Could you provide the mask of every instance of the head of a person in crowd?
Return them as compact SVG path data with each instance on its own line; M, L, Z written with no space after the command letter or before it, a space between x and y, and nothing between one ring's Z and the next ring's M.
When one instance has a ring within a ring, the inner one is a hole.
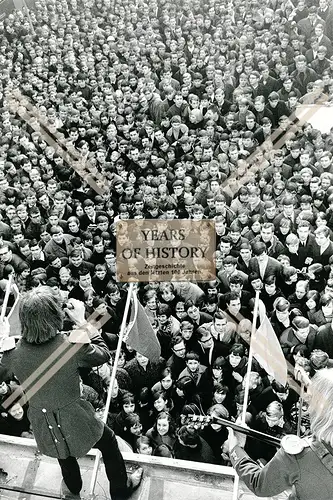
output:
M251 287L252 287L254 291L261 291L263 287L263 282L259 274L255 273L250 273L249 276L249 283Z
M237 264L237 258L230 255L227 255L223 260L223 268L227 275L230 276L235 273Z
M270 93L268 97L268 102L271 108L275 109L278 105L279 101L279 94L275 91L274 91Z
M134 394L128 391L126 391L122 394L121 399L121 404L122 410L124 414L130 414L134 412L135 410L136 403Z
M300 201L300 207L302 211L307 211L311 210L312 197L309 195L304 194L304 195L301 196Z
M273 391L281 402L286 401L289 395L289 384L283 385L274 379L273 381L272 379L271 386Z
M252 245L252 253L253 255L257 260L260 263L265 261L267 257L267 247L265 243L260 241L255 241Z
M136 442L136 452L140 454L145 455L151 456L153 453L153 444L152 440L148 437L143 435L144 436L139 436Z
M40 286L29 291L22 295L20 303L19 311L22 333L22 337L28 342L34 344L39 344L47 342L58 334L62 329L64 315L58 294L50 287L46 286Z
M333 295L333 257L332 255L329 259L330 272L329 277L326 282L326 283L325 290L324 288L325 293L329 293Z
M191 351L187 353L185 357L187 369L192 374L198 373L199 371L200 362L199 361L199 355L195 352Z
M300 157L300 162L303 167L300 172L300 174L303 180L303 184L308 187L313 176L313 172L312 171L308 166L310 162L310 155L308 151L302 151Z
M266 223L263 224L261 228L261 237L262 241L266 244L270 244L273 241L274 237L274 225L271 223L266 222Z
M200 438L198 430L193 426L186 425L183 425L178 429L177 433L177 437L180 444L185 447L190 448L197 449L200 444Z
M64 239L64 232L61 226L57 225L55 225L50 228L50 233L52 237L52 239L56 244L60 245L63 243Z
M211 333L208 328L205 327L205 326L201 326L197 329L196 333L196 337L199 343L204 350L212 348L214 344L214 340ZM193 353L189 353L185 355L188 356ZM191 371L194 371L195 366L193 366L193 370ZM199 363L199 359L198 357L198 361ZM195 365L195 363L192 364Z
M243 357L245 356L245 348L242 344L238 344L236 343L230 348L230 352L228 358L229 363L233 369L237 368L241 362Z
M245 242L240 245L240 256L245 263L249 263L249 262L252 257L252 248L250 244L251 243Z
M319 189L314 193L313 198L313 204L316 209L318 209L322 207L326 196L324 190L320 189Z
M268 405L265 411L265 418L267 423L270 428L278 426L283 426L284 422L284 412L283 407L281 403L276 401L274 401Z
M224 429L223 425L214 420L215 419L229 419L230 417L229 411L225 408L222 403L215 403L214 405L210 407L207 411L207 415L211 417L212 419L210 426L215 432L220 432ZM225 389L228 389L225 387L224 385Z
M317 212L315 216L315 222L316 228L322 228L327 227L328 219L327 214L324 212Z
M91 288L92 280L91 275L89 271L86 271L88 270L84 268L80 270L79 271L79 285L84 291L89 289Z
M158 304L156 311L157 318L159 326L163 326L168 324L171 316L171 308L166 304L161 303L163 304Z
M278 321L283 322L287 321L289 317L290 307L290 302L286 299L283 297L279 297L274 301L273 305L273 309L275 312L276 317Z
M299 315L294 318L291 323L295 335L300 342L304 344L306 341L310 331L310 323L308 319L301 315Z
M8 244L3 241L1 241L0 244L0 260L2 264L6 264L12 261L13 255L12 251L9 246Z
M266 277L264 281L264 289L267 295L269 296L273 296L276 294L277 288L276 284L276 280L275 276L271 275L270 275Z
M279 229L278 229L281 234L285 236L289 234L287 233L290 233L291 229L291 224L292 224L290 219L286 217L283 217L280 221L279 225Z
M241 276L237 274L230 276L229 281L229 283L230 291L237 294L240 298L243 289L244 283L244 282Z
M185 343L184 340L181 335L177 335L171 339L171 348L172 352L176 357L180 358L185 359L186 349Z
M215 381L222 381L228 371L228 363L225 357L221 356L218 356L214 361L212 365L212 371Z
M306 295L306 307L312 312L318 311L320 295L318 291L316 290L309 290Z
M244 341L245 345L246 345L250 344L252 325L251 321L245 318L239 322L239 324L237 330L237 332L240 337Z
M331 318L333 313L333 298L331 294L327 293L323 293L320 298L319 303L319 305L325 318Z
M106 289L108 299L112 305L116 305L121 299L121 294L118 286L115 283L109 282Z
M137 362L141 367L146 368L149 363L149 358L145 356L138 352L136 352L135 357Z
M237 244L241 236L241 232L242 228L240 226L237 221L233 221L230 226L229 229L229 234L232 244Z
M176 427L174 422L169 412L165 410L162 410L158 415L155 423L153 428L154 430L159 436L174 435Z
M305 298L307 293L309 290L309 281L305 280L301 280L297 282L295 288L295 295L298 300L304 299Z
M325 226L322 226L317 228L314 232L316 242L319 247L324 248L328 247L330 243L330 232L329 228Z
M9 406L7 410L8 414L16 421L20 421L23 420L25 413L25 411L23 407L20 403L20 402L16 400L16 401Z
M323 369L328 368L329 364L329 357L327 353L319 349L316 349L311 352L309 360L310 362L311 368L316 372Z
M250 131L255 130L256 126L256 124L255 115L250 111L248 111L245 116L245 120L246 126L249 132ZM244 138L244 134L243 135L243 139L245 138L248 139L249 137L247 134Z
M238 294L234 292L227 292L224 297L228 314L230 314L234 316L236 316L240 313L241 307L241 303L240 298Z
M292 234L288 234L288 235L285 242L289 252L293 254L297 254L299 249L299 239L297 236L297 235L290 233Z
M250 373L249 382L249 386L250 392L255 390L263 385L262 379L258 372L251 371ZM243 389L244 389L246 381L244 380L243 379L242 385Z
M161 389L153 392L152 396L153 406L157 413L163 412L164 411L169 412L172 408L172 401L165 390Z

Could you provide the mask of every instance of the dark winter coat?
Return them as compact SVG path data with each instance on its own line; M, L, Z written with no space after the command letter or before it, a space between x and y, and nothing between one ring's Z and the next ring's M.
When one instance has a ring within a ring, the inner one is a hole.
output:
M83 457L96 443L102 436L104 424L95 417L95 412L91 404L80 397L80 389L79 368L97 366L109 361L110 356L106 345L99 335L94 336L93 343L87 344L71 344L65 334L59 334L44 344L30 344L22 338L14 349L5 353L1 363L8 367L9 371L13 372L22 385L27 379L31 380L25 391L29 400L28 417L30 421L39 450L45 455L56 458L64 459L70 456L77 457ZM50 378L44 376L54 369L54 374ZM39 389L33 393L32 388Z

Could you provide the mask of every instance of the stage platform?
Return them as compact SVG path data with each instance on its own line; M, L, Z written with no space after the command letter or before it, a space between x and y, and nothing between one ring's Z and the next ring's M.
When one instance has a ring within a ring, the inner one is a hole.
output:
M144 469L144 478L140 487L132 496L130 500L232 500L234 470L228 467L216 466L208 464L144 456L127 452L123 452L128 470L132 470L141 465ZM73 500L79 500L75 496L66 494L66 490L63 486L59 467L57 461L40 454L36 448L34 440L0 435L0 466L5 472L0 472L0 500L43 500L67 498ZM81 468L84 485L81 494L82 500L87 500L92 498L89 492L95 456L95 451L91 453L79 461ZM108 482L102 464L98 474L94 496L95 500L110 500ZM243 500L254 500L254 496L241 484L239 497ZM283 494L278 497L273 497L279 500L286 500L288 494Z

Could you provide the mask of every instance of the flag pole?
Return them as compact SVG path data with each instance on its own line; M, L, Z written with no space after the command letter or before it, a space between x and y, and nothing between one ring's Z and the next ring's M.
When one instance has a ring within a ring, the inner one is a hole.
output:
M301 382L301 391L299 401L299 409L297 427L297 436L300 437L301 433L301 425L303 408L304 394L304 382Z
M253 355L252 343L250 341L248 362L246 376L245 375L244 399L243 408L241 418L241 426L245 427L246 423L246 416L249 399L249 389L251 369L252 369ZM258 315L259 305L259 296L260 292L256 291L255 301L253 313L253 319L251 335L251 339L254 337L256 329ZM238 500L239 481L239 477L236 473L235 477L233 489L233 500Z
M111 401L114 383L116 378L117 367L118 363L123 340L126 328L126 324L132 295L134 286L133 281L129 285L125 307L122 322L120 329L118 342L114 361L108 391L104 412L102 420L105 425L107 421L108 412ZM94 494L101 455L101 451L97 450L92 475L89 494L90 494L91 498Z
M6 289L4 299L2 306L1 314L0 318L2 322L3 321L5 317L10 293L11 292L12 278L13 278L12 274L9 274L8 279L6 286Z

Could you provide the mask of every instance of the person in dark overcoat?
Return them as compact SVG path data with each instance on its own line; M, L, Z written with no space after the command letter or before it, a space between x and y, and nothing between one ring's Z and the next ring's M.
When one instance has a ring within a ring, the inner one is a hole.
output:
M333 498L333 458L332 409L333 387L333 369L323 369L318 371L311 381L305 376L300 379L305 383L311 384L309 409L311 436L303 438L293 435L286 435L281 442L281 447L269 462L262 468L257 462L250 458L244 449L245 443L244 435L235 432L229 428L228 448L232 464L240 478L253 493L260 497L272 497L281 493L287 489L292 489L292 495L288 498L296 498L300 500L327 500Z
M128 497L141 481L142 470L139 469L129 477L113 431L97 418L91 404L80 397L80 385L79 368L98 366L110 360L108 348L96 329L90 325L83 327L85 323L84 315L85 309L83 303L71 298L63 311L56 294L51 287L41 286L26 293L21 299L19 314L22 328L22 338L14 348L6 351L6 336L9 336L9 321L2 321L0 325L4 353L1 364L18 379L29 402L28 415L39 450L44 454L58 459L65 484L73 494L78 494L83 486L77 458L82 457L93 447L97 447L102 453L106 471L110 484L110 492L113 500L122 500ZM69 336L61 332L63 325L64 311L80 329L73 330ZM3 407L11 404L10 398L2 403Z

